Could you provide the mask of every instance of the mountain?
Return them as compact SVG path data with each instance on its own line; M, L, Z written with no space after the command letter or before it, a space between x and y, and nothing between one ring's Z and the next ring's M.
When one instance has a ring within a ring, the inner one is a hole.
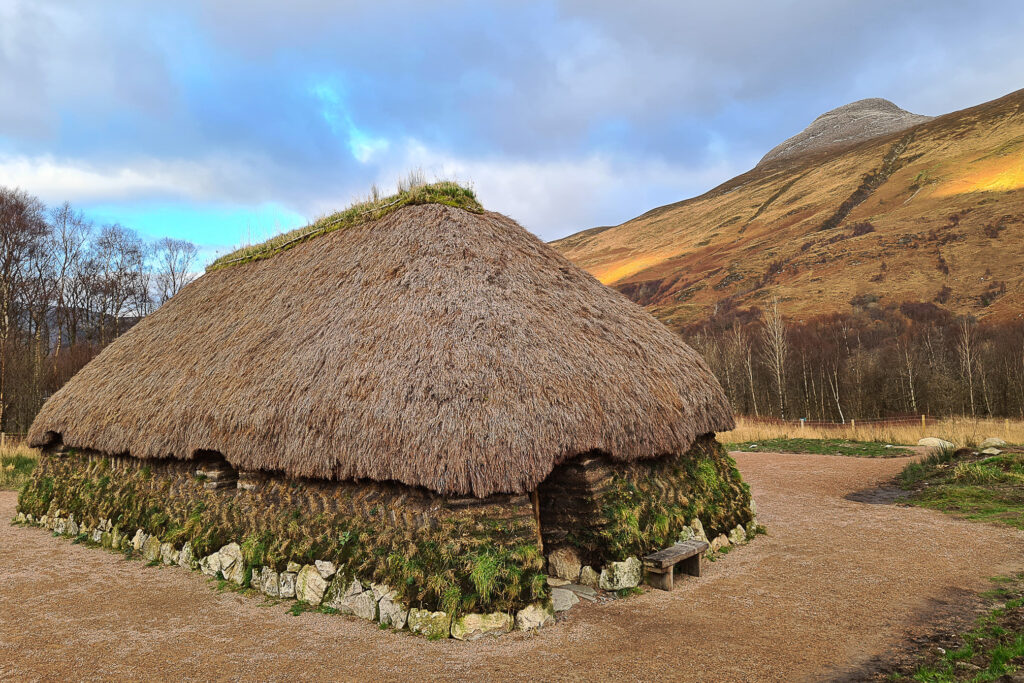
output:
M771 161L793 157L810 152L830 150L837 151L858 142L907 129L932 118L912 113L902 109L890 101L879 98L870 98L857 101L826 112L813 121L807 128L770 150L759 162L759 166Z
M808 129L772 150L756 167L700 196L652 210L620 225L587 230L553 242L554 247L597 277L647 307L671 327L680 328L723 307L762 308L776 295L784 314L799 318L909 302L926 302L953 312L997 320L1022 318L1024 309L1024 94L1022 90L979 106L930 119L911 114L884 100L863 100L832 111L818 118Z

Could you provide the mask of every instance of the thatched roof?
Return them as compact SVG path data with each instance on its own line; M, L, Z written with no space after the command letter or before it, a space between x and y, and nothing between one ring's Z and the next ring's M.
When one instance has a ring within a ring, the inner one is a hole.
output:
M702 359L676 336L637 305L603 285L505 216L433 204L402 207L382 218L325 234L268 258L208 272L105 349L45 404L28 435L33 445L46 445L56 432L66 445L146 458L191 458L200 450L220 451L235 467L315 478L393 480L450 494L524 493L535 488L557 464L584 452L602 451L617 459L632 460L687 450L698 435L733 427L728 401Z

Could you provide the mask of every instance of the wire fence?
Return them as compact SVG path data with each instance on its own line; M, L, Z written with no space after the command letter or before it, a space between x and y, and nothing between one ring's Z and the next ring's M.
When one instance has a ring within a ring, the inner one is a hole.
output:
M15 447L26 443L27 437L27 433L23 433L0 432L0 448Z
M759 424L781 426L824 428L836 428L846 426L868 425L881 426L919 425L923 427L934 426L940 423L942 419L938 417L926 415L900 415L881 418L853 418L841 421L811 420L806 418L788 419L754 416L743 416L743 420L751 424Z

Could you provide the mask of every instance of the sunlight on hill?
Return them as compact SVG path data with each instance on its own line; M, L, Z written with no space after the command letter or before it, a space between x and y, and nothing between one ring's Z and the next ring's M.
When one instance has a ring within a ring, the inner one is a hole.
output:
M995 162L987 164L985 168L963 176L945 183L937 189L933 196L940 197L976 192L1000 192L1013 190L1024 187L1024 160L1015 154L1013 159L1001 159Z
M620 262L613 263L611 269L605 270L598 268L594 268L594 274L597 279L604 284L608 285L627 277L656 264L663 262L667 257L657 254L655 254L634 259L624 263Z

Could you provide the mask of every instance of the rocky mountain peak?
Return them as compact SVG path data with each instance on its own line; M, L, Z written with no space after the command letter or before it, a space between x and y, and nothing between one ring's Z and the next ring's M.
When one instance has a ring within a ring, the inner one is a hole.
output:
M881 98L869 98L856 101L831 110L817 117L807 128L770 150L759 162L759 166L771 161L789 158L824 149L846 147L862 141L900 131L931 119L932 117L915 114L905 110L888 100Z

